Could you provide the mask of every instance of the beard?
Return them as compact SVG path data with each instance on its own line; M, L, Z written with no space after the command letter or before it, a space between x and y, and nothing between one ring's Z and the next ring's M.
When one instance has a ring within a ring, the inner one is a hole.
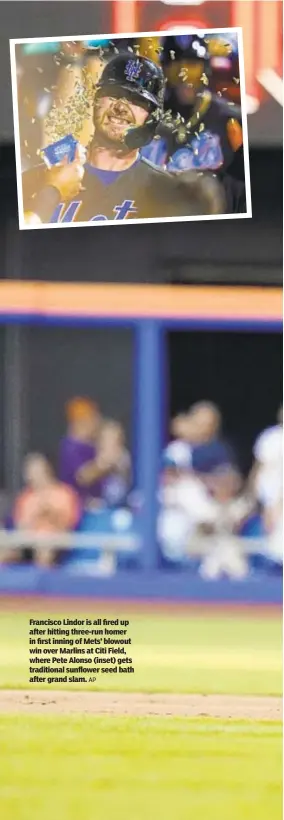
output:
M131 128L136 126L136 120L129 106L117 100L114 104L110 105L108 109L102 113L99 109L99 106L95 106L94 113L94 125L95 127L94 140L99 146L115 148L121 152L128 152L129 150L124 141L127 131Z

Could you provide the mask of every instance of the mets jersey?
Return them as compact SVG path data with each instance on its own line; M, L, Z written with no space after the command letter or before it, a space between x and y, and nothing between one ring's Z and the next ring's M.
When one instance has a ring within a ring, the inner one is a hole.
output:
M111 220L118 221L133 219L189 216L208 213L208 206L191 190L177 184L176 179L163 169L156 167L150 162L140 156L129 169L120 172L101 170L88 163L85 164L85 172L82 183L82 189L77 196L67 201L62 201L58 190L48 185L48 172L43 165L22 174L24 211L38 214L42 222L47 223L102 222ZM50 190L45 204L42 208L45 190Z

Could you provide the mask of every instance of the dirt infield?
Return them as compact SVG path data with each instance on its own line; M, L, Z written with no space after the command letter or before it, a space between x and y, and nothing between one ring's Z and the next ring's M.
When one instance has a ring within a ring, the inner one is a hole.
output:
M163 716L204 717L230 719L245 719L269 721L282 721L282 701L280 697L266 697L211 695L187 695L120 693L99 692L44 691L18 690L1 690L0 695L0 713L35 714L76 714L122 716Z
M73 617L77 615L95 613L96 616L101 617L101 612L114 613L116 617L120 617L121 612L136 614L158 613L176 615L188 614L192 617L198 617L213 613L217 615L226 613L226 617L233 616L276 618L282 617L282 604L266 604L262 605L226 602L203 602L169 600L127 599L115 599L87 597L70 597L35 595L12 595L8 594L1 594L0 601L0 612L23 612L29 614L31 618L37 613L54 613L67 615L71 613Z

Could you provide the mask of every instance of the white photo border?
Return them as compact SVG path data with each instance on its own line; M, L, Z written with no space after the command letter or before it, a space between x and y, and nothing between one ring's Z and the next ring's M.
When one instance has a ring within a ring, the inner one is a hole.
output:
M247 209L245 213L188 216L144 218L125 220L104 220L95 222L47 223L26 224L24 217L21 159L17 78L16 45L55 42L80 42L85 40L96 39L96 35L62 36L10 39L10 56L15 148L19 230L36 230L60 228L88 227L93 226L97 227L119 225L128 225L182 222L197 222L252 218L252 212L250 170L247 114L244 109L246 97L243 34L241 27L233 27L206 29L198 29L188 26L188 33L200 36L215 34L225 35L234 32L238 37L239 73L240 77L241 106L243 141L244 166L246 201ZM158 37L185 34L187 26L165 32L155 31L108 34L101 34L97 36L98 40L104 39L109 40L149 37Z

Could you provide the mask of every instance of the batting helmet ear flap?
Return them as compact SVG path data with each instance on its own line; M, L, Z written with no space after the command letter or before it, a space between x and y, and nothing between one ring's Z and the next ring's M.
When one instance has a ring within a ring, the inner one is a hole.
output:
M155 135L157 129L158 123L158 119L156 115L154 118L153 114L150 114L143 126L129 128L124 138L124 141L127 147L131 150L137 149L142 147L152 141Z

